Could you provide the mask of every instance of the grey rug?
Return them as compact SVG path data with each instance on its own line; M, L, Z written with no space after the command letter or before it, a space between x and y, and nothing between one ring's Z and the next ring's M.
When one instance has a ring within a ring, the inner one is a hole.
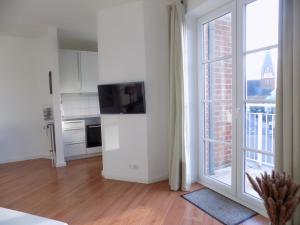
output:
M219 194L207 188L202 188L202 189L182 195L182 197L202 210L222 223L226 225L237 225L249 219L257 214L257 213L235 202L230 199Z

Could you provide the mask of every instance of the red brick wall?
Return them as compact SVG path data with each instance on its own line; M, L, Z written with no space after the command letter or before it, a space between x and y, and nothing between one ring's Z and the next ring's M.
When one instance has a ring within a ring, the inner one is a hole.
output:
M211 63L205 65L205 100L218 100L211 103L207 103L205 106L205 137L214 140L231 143L232 139L232 81L232 58ZM209 26L207 25L204 26L204 55L207 60L208 58L208 50L210 53L210 59L226 56L231 56L232 52L231 33L231 20L230 16L225 16L214 21L210 22ZM214 148L214 165L215 169L223 168L228 166L231 164L232 150L230 145L217 144L213 144ZM207 162L209 155L209 144L206 142L205 147L206 156ZM210 124L213 128L209 131ZM205 168L208 169L208 162ZM209 33L211 38L208 40ZM209 28L211 32L207 32ZM210 90L211 86L213 90ZM228 101L222 101L224 100L230 100Z

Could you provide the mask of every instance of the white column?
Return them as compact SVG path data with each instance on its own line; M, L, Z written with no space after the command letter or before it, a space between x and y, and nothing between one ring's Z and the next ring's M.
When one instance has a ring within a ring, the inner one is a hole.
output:
M53 108L55 128L56 153L56 167L61 167L66 166L66 164L64 156L64 148L62 134L62 129L61 110L60 106L61 100L60 90L59 67L59 56L57 28L55 27L49 27L48 30L49 57L49 65L50 63L49 69L52 73L53 95Z

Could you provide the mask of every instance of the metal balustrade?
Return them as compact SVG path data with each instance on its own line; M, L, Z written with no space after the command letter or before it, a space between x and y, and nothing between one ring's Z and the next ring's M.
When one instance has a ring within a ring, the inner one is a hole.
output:
M275 129L275 113L264 112L260 113L246 112L246 136L246 147L249 149L253 149L270 153L274 155L274 145L275 137L274 133ZM261 165L263 164L269 166L274 166L274 156L270 155L261 154L256 152L246 151L246 159L253 161Z

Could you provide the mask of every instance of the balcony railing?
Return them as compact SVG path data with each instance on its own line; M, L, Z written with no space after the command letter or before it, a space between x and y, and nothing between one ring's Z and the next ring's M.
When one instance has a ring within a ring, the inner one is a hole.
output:
M275 138L274 140L275 122L275 113L263 112L256 113L252 112L247 112L246 115L247 120L245 125L246 127L246 147L249 149L262 150L266 152L270 153L270 155L260 154L255 152L249 151L246 152L246 159L255 162L259 165L274 166L274 157L272 156L274 153L274 144Z

